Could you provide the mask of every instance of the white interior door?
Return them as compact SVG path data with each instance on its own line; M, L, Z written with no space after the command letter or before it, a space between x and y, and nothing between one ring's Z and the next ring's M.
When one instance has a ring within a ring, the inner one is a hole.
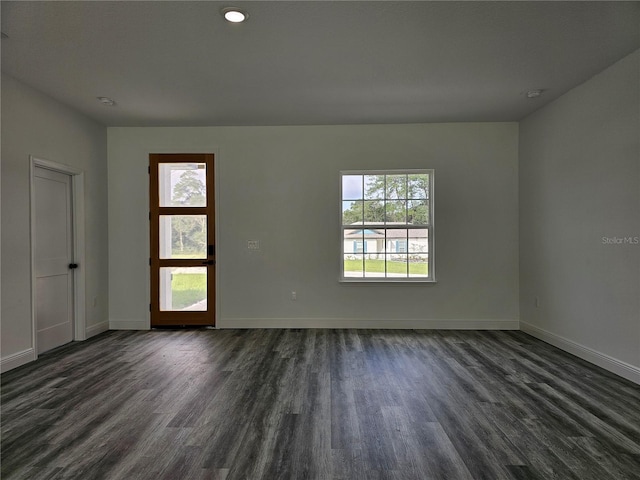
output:
M35 166L34 175L35 201L35 271L36 275L35 310L37 337L37 354L41 353L72 341L74 328L73 295L73 270L70 268L73 260L71 176Z

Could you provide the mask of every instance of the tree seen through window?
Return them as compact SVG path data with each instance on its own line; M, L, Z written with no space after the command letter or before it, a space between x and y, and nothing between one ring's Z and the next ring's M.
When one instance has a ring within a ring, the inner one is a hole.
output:
M206 251L207 240L206 221L206 215L174 215L172 219L172 258L200 256L202 251ZM188 206L198 206L205 204L206 187L203 181L198 177L197 170L183 170L173 189L172 201L175 205Z

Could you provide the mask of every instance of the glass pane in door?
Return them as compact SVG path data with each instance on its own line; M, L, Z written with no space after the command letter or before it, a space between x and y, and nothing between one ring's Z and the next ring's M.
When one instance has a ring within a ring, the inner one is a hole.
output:
M164 259L207 259L207 215L159 215L159 242L160 254L159 258Z
M206 163L160 163L158 172L159 202L159 207L206 207Z
M160 268L160 311L207 311L207 267L164 267Z

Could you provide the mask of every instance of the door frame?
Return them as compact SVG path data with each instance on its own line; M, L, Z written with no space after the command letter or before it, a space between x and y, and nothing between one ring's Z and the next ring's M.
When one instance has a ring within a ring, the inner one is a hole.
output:
M37 346L36 293L36 252L35 171L37 167L69 175L71 180L71 202L73 263L80 265L71 271L73 276L73 317L74 341L81 341L86 339L86 329L85 294L86 288L85 263L85 218L84 185L85 181L84 172L80 169L30 155L30 233L31 261L31 307L33 359L38 359Z
M219 329L221 324L220 270L220 254L222 250L219 242L220 236L220 217L219 213L220 197L220 176L219 172L220 168L221 157L218 146L207 144L187 147L177 145L173 148L158 144L157 148L145 148L144 162L145 176L147 179L147 193L146 197L147 201L145 216L150 210L150 183L148 179L147 167L149 164L150 155L155 154L200 154L205 153L214 155L214 230L215 245L216 253L215 286L214 290L215 300L214 312L215 324L207 328ZM147 304L151 304L151 281L147 282ZM151 234L150 222L145 220L146 230L146 238L149 239ZM149 308L147 308L147 328L151 330L151 313ZM147 279L151 280L151 266L146 262L147 268ZM147 258L151 258L150 242L147 240Z

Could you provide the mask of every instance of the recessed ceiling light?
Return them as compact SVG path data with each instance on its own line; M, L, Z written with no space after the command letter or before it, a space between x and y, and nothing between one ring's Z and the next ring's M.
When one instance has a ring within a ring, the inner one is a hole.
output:
M533 89L526 92L526 97L529 98L536 98L541 96L543 92L543 90L541 89Z
M97 97L98 101L104 105L107 106L115 106L116 102L112 99L108 97Z
M247 20L249 16L247 13L238 8L234 7L227 7L222 10L222 14L227 21L233 23L241 23Z

